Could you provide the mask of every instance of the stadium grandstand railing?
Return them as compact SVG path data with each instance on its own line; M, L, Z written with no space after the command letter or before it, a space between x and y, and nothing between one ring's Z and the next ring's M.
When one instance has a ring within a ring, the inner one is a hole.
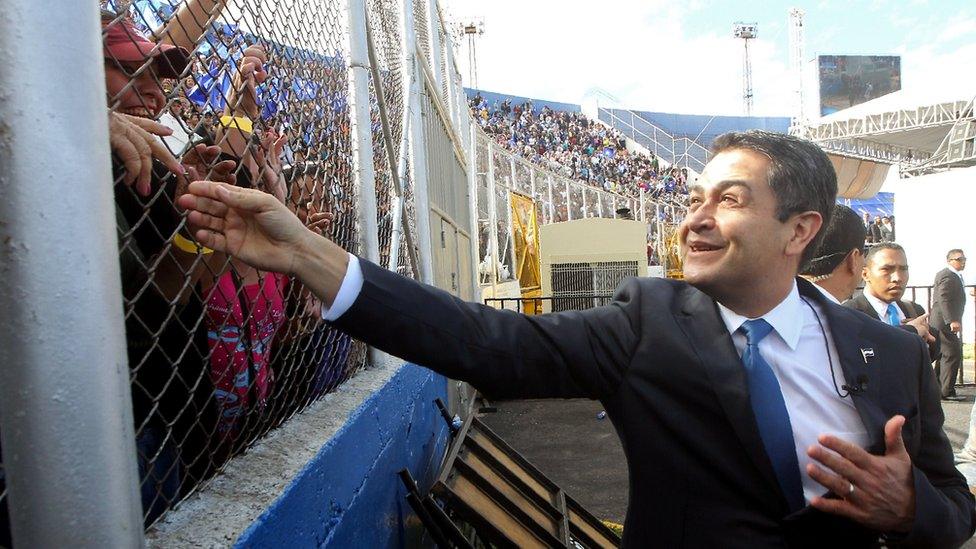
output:
M675 137L655 124L645 119L637 112L630 110L599 108L599 116L600 120L612 126L646 148L655 155L670 162L671 164L691 169L698 173L702 171L710 156L710 151L692 139L685 137Z
M700 172L709 158L709 150L714 139L725 132L756 129L786 134L790 129L791 119L787 117L706 115L682 114L611 108L598 108L598 115L600 119L643 145L653 152L657 151L664 159Z
M59 68L99 77L74 84L88 93L67 106L60 121L31 111L30 94L17 87L0 106L0 115L20 137L10 144L12 192L5 196L3 232L24 251L4 261L13 280L38 280L38 300L21 300L17 291L0 295L12 330L4 330L0 421L7 460L0 459L0 508L12 507L18 546L129 546L141 544L144 525L156 544L165 544L164 519L193 494L212 488L212 479L270 432L382 357L321 320L320 305L307 289L284 273L261 272L195 244L175 201L192 177L257 187L275 195L310 225L352 252L389 269L438 286L468 300L481 299L480 286L514 274L511 194L533 197L542 224L618 215L622 207L648 226L648 240L661 249L670 243L662 235L682 219L683 206L658 202L647 196L609 193L534 165L498 146L471 118L453 55L452 37L436 0L128 0L103 1L100 34L82 22L94 19L94 4L76 3L52 11L26 0L3 0L0 5L40 33L24 46L52 64L45 51L68 46L103 52L105 71L85 56ZM148 41L187 46L189 64L142 60ZM23 69L17 84L40 90L53 86L22 58L12 65ZM153 148L153 164L126 161L122 144L135 140ZM44 166L58 200L28 190L38 185L33 166ZM71 142L35 138L36 133L62 135L63 123L72 127ZM61 220L37 229L36 218ZM0 536L10 534L0 511ZM103 230L114 226L117 242ZM45 456L26 463L21 456Z

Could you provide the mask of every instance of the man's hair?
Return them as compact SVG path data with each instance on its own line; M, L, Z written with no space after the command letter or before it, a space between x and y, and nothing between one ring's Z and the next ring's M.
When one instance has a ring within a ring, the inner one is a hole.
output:
M957 253L963 253L965 252L961 249L952 249L947 252L946 258L947 260L952 256Z
M713 154L738 149L750 150L768 157L767 182L777 198L777 219L784 223L791 215L807 211L816 211L822 216L823 222L821 229L805 249L800 262L801 266L814 256L824 233L823 227L828 226L837 194L837 182L835 170L826 154L812 142L788 135L758 130L743 132L728 132L717 137L711 146Z
M893 250L905 253L904 248L899 244L892 242L884 242L872 246L868 250L865 256L865 264L869 264L877 253L884 250Z
M866 235L866 229L857 213L848 207L835 203L829 224L822 230L823 236L812 257L799 273L803 275L817 277L829 275L840 265L852 250L862 249Z

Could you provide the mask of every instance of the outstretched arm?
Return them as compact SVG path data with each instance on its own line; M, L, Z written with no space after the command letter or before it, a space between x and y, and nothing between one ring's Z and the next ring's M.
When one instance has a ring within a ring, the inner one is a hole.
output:
M160 37L161 42L181 47L192 52L205 33L210 22L218 17L223 9L226 2L225 0L189 0L181 5L174 16L161 28L154 31L154 35Z
M640 334L640 285L634 278L620 288L612 306L531 317L463 301L439 289L426 286L362 261L363 286L351 307L336 321L336 325L359 339L389 353L465 381L494 396L535 397L608 396L617 388L626 370ZM307 229L285 205L264 192L197 180L179 200L179 205L190 211L188 220L196 229L194 236L202 245L227 253L259 269L288 273L298 277L328 308L333 305L349 266L349 254L335 243Z

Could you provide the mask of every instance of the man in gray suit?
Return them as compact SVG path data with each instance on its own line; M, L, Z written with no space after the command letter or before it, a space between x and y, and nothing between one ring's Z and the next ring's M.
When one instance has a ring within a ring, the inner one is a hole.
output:
M930 319L933 331L939 333L941 352L936 363L936 371L940 381L942 399L955 397L954 383L961 366L962 356L961 322L965 304L964 280L961 273L965 269L966 259L964 252L960 249L952 249L947 254L947 267L936 275L933 291L933 301Z

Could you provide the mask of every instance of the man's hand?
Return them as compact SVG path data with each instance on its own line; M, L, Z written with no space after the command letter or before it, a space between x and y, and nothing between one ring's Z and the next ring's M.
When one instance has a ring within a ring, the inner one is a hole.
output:
M951 322L950 323L950 328L951 332L958 334L960 333L961 329L961 322L957 321L953 321Z
M906 319L902 321L903 324L912 326L916 330L918 334L927 344L935 342L935 337L930 333L928 324L929 314L927 313L912 319Z
M210 181L194 181L189 185L188 192L178 198L177 205L189 211L188 221L196 239L202 245L228 254L258 269L290 274L295 274L297 255L306 249L313 235L296 216L279 201L269 194L253 189L245 189Z
M257 95L257 86L267 80L268 74L264 66L267 61L267 53L261 45L252 45L245 49L242 57L237 61L238 71L233 80L232 89L230 93L232 97L228 99L228 104L232 114L236 116L245 115L255 120L260 113Z
M287 140L286 136L278 134L272 127L264 129L260 137L260 144L251 148L253 155L246 155L246 161L254 174L254 180L260 180L264 190L272 194L281 201L285 202L287 190L281 167L280 157Z
M160 160L168 169L178 176L182 176L185 169L156 136L169 136L173 131L164 125L149 119L108 111L110 147L125 167L124 183L131 186L134 182L136 190L141 196L148 196L151 191L152 162L153 158Z
M905 422L904 416L896 415L885 424L886 453L882 456L874 456L858 446L830 435L821 435L819 439L820 445L808 448L808 455L823 465L807 464L807 472L812 478L843 499L813 498L810 505L822 511L847 517L870 528L883 532L907 532L911 530L915 513L915 498L911 459L906 450L902 437L902 429Z
M334 215L330 210L321 211L311 202L307 202L306 209L308 213L306 225L309 229L319 232L324 235L328 235L328 233L334 220Z
M178 197L187 192L187 188L190 182L195 180L204 179L235 185L237 180L235 172L236 164L233 160L227 160L215 162L220 153L220 148L216 146L210 146L203 144L198 144L186 152L183 156L182 161L187 170L187 177L181 179L177 186L175 197Z
M346 251L331 241L310 231L283 203L271 195L255 189L246 189L210 181L194 181L189 185L188 192L177 199L178 206L189 211L187 218L195 238L200 244L220 252L226 253L258 269L295 275L324 303L331 306L346 274L349 257Z

